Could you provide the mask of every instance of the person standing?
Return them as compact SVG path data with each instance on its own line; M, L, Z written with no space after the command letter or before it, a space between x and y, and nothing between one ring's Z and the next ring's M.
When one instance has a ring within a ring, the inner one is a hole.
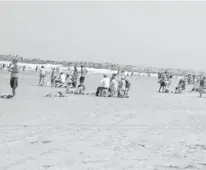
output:
M81 65L80 77L79 82L81 83L79 84L84 83L86 74L87 74L87 70L85 69L83 65Z
M77 68L77 66L74 66L74 69L72 83L74 88L76 88L77 84L77 80L79 75Z
M160 92L162 88L162 92L165 92L166 82L167 78L166 74L168 73L166 72L162 74L161 73L160 81L159 79L160 87L158 91L159 92Z
M200 97L202 97L203 92L204 94L205 85L206 77L203 77L202 81L201 79L200 82L200 88L199 86Z
M46 71L43 65L40 70L39 79L39 86L43 86L44 84L45 77L46 75Z
M9 71L11 72L10 85L12 89L12 97L16 96L16 89L18 86L18 76L19 70L17 64L18 61L15 59L14 60L13 58L12 63L10 66Z
M50 78L51 84L51 86L53 86L55 78L55 68L53 68L51 74Z
M24 72L26 68L26 66L23 66L22 71Z
M36 66L35 70L37 73L38 69L38 66Z

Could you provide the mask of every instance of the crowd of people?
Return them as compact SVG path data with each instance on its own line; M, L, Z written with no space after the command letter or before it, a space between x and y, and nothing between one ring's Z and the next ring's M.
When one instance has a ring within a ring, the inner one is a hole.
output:
M107 97L107 96L112 97L127 98L129 97L128 93L130 89L131 85L131 83L126 76L122 73L123 74L113 74L111 78L110 78L106 75L103 76L102 80L101 80L99 85L95 94L96 96L100 96Z
M179 94L185 91L187 85L193 85L191 92L196 91L194 92L199 92L201 98L202 96L202 94L205 93L206 85L206 77L205 77L201 75L189 74L184 76L180 79L177 86L175 88L175 93L178 94ZM164 73L158 73L158 79L159 79L158 83L160 83L160 87L158 91L158 92L169 93L170 91L170 86L172 82L173 75L169 74L166 70Z
M116 74L113 74L109 79L108 75L104 74L97 88L96 92L92 93L86 92L85 79L88 71L84 68L83 64L78 71L77 66L74 66L74 69L72 70L69 69L67 72L62 72L57 68L52 69L51 73L49 73L49 77L50 81L46 85L53 87L62 87L66 89L66 94L72 93L77 94L92 94L96 96L107 97L129 98L128 92L130 91L131 83L129 80L127 75L125 75L123 71ZM179 80L178 84L175 88L175 93L179 94L185 91L187 85L193 85L192 91L199 92L201 98L203 93L205 93L206 83L206 77L200 75L188 74ZM17 64L18 60L14 59L7 69L10 73L11 71L10 85L12 89L12 95L9 95L9 98L16 96L16 89L18 86L18 80L19 68ZM160 86L158 92L169 93L171 88L172 80L174 76L166 71L162 73L158 73L158 77ZM41 68L37 68L34 70L39 71L39 86L44 86L45 84L45 77L48 75L46 70L43 65ZM8 96L3 94L2 94L1 98ZM26 70L24 68L22 71ZM2 66L5 67L5 65Z
M64 73L60 72L59 68L53 69L50 75L50 80L47 84L47 86L56 87L61 87L66 88L66 93L85 94L93 94L97 96L106 97L110 97L129 98L128 93L130 89L131 84L126 75L125 76L123 72L117 74L113 74L110 79L105 73L103 76L102 80L101 80L99 85L97 88L96 93L90 93L86 91L86 88L84 83L87 72L87 70L82 65L80 71L78 71L77 66L74 66L74 69ZM44 66L42 66L39 70L39 86L41 86L45 85L45 80L46 72Z

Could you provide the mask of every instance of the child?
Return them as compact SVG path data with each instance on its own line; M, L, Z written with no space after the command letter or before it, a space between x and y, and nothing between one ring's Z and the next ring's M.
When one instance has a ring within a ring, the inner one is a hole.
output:
M83 83L82 81L78 86L77 89L76 93L79 94L84 94L85 93L85 89L86 89L84 84Z
M166 72L162 74L161 73L161 77L159 81L160 85L160 87L158 91L159 92L160 92L162 88L162 92L165 92L166 83L167 77L166 76Z
M9 69L10 73L11 71L10 85L12 89L12 95L13 97L16 96L16 89L18 86L18 74L19 72L17 64L17 60L15 59L13 59L12 62L12 64L10 68Z

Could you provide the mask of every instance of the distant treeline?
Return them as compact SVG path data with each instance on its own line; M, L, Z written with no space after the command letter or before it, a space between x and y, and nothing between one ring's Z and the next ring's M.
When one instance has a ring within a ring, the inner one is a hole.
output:
M33 64L42 64L40 65L46 64L63 65L64 67L68 67L76 65L78 66L83 65L89 68L102 69L119 70L131 72L146 73L155 73L162 72L166 70L171 73L176 75L195 74L205 74L202 72L203 73L192 71L194 70L183 70L179 69L163 68L147 67L141 66L127 65L123 65L111 63L99 63L83 61L58 61L46 60L42 60L38 58L25 58L21 56L17 55L7 54L9 55L0 55L0 60L7 61L12 61L12 59L17 59L18 61L19 62Z

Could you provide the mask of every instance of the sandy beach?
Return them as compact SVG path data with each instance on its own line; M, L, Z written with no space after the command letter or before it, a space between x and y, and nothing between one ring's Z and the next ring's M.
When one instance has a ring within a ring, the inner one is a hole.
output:
M206 96L200 99L197 93L185 94L180 95L157 93L158 88L157 79L150 77L131 77L132 86L129 99L105 98L90 96L74 95L72 94L65 98L46 98L43 96L52 91L64 91L64 89L58 89L46 87L38 87L38 73L25 73L20 75L19 87L17 90L17 97L14 99L0 99L0 170L111 170L191 170L195 169L202 170L206 169L206 100ZM89 91L94 92L100 80L101 75L88 75L86 78L86 86ZM0 92L10 92L8 72L0 72ZM173 86L175 86L178 80L174 80Z

